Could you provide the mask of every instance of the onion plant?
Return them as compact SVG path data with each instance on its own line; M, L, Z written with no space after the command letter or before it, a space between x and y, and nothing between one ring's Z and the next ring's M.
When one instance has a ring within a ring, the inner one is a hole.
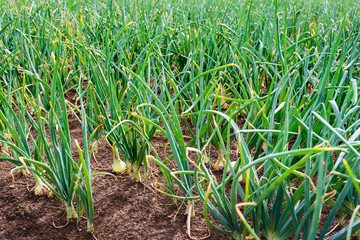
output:
M34 144L41 147L41 139L32 135L30 131L30 125L27 119L30 115L28 114L24 89L16 91L18 92L13 95L19 96L20 101L19 101L17 106L11 103L13 101L2 89L0 93L1 102L0 117L2 130L0 134L1 142L5 147L1 155L3 160L9 160L16 164L18 167L13 170L22 168L23 172L30 173L28 168L35 169L35 173L32 171L35 181L34 191L35 195L51 195L49 188L45 185L41 179L36 173L44 170L30 163L28 163L23 159L29 159L36 158L37 161L41 161L41 157L36 149L31 149ZM11 83L9 83L8 93L12 91Z
M138 123L133 121L131 113L132 107L132 98L131 98L125 94L129 91L129 87L126 81L116 83L111 76L111 79L107 82L106 95L110 100L104 100L100 91L98 83L102 79L94 79L92 84L89 90L89 94L95 115L98 117L101 124L95 125L93 127L101 127L106 139L113 148L114 158L113 171L117 173L124 171L125 169L123 165L126 164L127 171L130 172L133 166L134 176L137 181L141 181L140 170L141 167L144 163L144 179L147 179L148 171L146 156L149 152L149 142L155 134L155 128L147 125L143 125L139 127Z
M86 136L84 138L84 152L79 147L80 160L76 161L72 156L70 130L68 125L67 108L65 104L64 94L60 82L54 79L52 86L50 112L46 113L41 107L36 108L35 118L29 113L25 107L24 102L20 102L19 114L21 120L16 116L15 112L11 109L11 105L7 103L7 112L15 121L8 121L2 110L0 114L3 122L7 122L7 127L12 134L11 137L1 134L2 142L6 142L12 149L13 155L9 155L1 159L10 161L16 165L24 168L35 176L36 183L35 192L37 194L49 190L58 198L64 202L65 207L68 219L77 218L80 220L81 215L77 213L74 206L74 198L76 194L81 201L81 205L78 205L78 213L84 208L88 218L88 230L92 232L93 211L91 189L91 174L89 162L90 160L89 153L87 149ZM40 100L37 98L37 106L40 106ZM30 126L34 131L30 133L28 129ZM0 97L5 100L3 91ZM83 185L86 190L81 190ZM28 142L30 138L31 148ZM85 119L83 125L86 126ZM27 128L27 133L23 130ZM47 188L44 190L39 188Z

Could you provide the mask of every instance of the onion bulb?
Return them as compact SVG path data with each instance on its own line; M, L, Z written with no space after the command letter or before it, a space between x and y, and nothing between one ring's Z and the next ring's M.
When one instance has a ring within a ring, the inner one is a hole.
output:
M53 195L53 194L49 188L43 182L38 176L34 174L35 181L34 194L38 196L43 196L47 195L48 197L52 197Z
M209 158L206 152L207 151L203 151L202 158L203 163L205 164L209 163Z
M74 206L71 202L69 203L65 203L66 207L67 218L69 219L76 218L77 218L77 214L75 210Z
M95 141L93 145L93 149L95 154L99 153L98 152L98 141Z
M214 169L217 170L221 167L224 167L226 162L226 160L224 154L222 150L219 150L219 153L218 158L214 166Z
M126 170L126 166L125 162L120 159L119 153L115 146L113 146L114 161L112 167L113 171L116 173L121 173L125 171Z
M134 177L137 182L141 181L140 169L135 166L134 168L134 172L132 173L134 173Z

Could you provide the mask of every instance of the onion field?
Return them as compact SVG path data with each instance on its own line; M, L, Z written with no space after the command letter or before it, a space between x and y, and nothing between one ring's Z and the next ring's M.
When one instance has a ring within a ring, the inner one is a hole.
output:
M1 187L0 208L0 239L269 239L274 240L297 239L360 239L360 3L355 0L270 0L136 0L132 1L112 0L34 0L0 0L0 183Z

